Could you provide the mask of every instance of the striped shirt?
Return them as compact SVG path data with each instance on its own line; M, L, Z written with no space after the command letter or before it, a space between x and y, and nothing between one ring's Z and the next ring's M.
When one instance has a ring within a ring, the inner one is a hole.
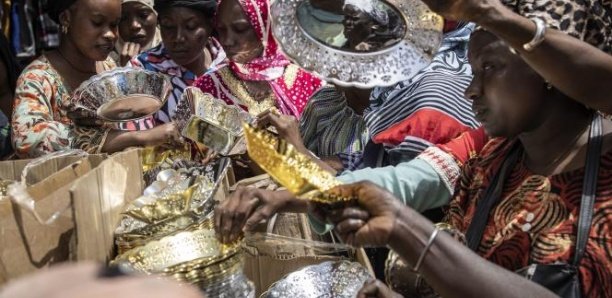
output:
M300 122L300 130L305 146L312 152L318 156L323 157L334 156L341 153L348 153L359 152L363 149L369 138L364 120L361 116L356 114L348 105L345 97L332 86L328 86L323 88L314 94L309 101L302 115Z
M371 99L370 106L364 111L364 119L373 142L379 144L383 144L388 154L393 155L404 156L409 159L419 154L424 150L432 145L445 143L455 138L465 131L478 127L479 123L474 117L471 107L471 102L465 99L464 93L472 78L471 69L467 60L467 45L473 28L473 24L467 24L458 29L445 34L441 48L428 66L411 79L389 88L378 88L374 90ZM355 152L343 159L349 160L346 170L355 170L363 167L362 163L363 157L361 153Z

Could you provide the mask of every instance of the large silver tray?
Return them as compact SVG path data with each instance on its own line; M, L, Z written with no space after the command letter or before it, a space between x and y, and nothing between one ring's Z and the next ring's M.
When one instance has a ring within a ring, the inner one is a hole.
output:
M377 86L388 86L410 78L427 65L439 47L442 39L443 19L431 11L419 0L346 0L342 1L316 0L277 0L272 3L271 8L273 34L285 54L302 67L317 74L333 84L350 87L369 88Z
M99 74L82 83L73 94L72 101L76 109L86 110L109 122L129 122L146 118L157 112L166 102L172 90L172 85L170 80L166 75L142 69L125 67L127 68L119 68Z

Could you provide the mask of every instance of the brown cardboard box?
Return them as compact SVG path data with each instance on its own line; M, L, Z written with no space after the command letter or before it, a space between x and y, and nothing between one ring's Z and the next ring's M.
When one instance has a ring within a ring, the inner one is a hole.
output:
M306 256L301 256L287 259L264 255L254 255L246 254L244 271L246 276L254 283L256 290L256 297L258 297L264 292L268 290L271 285L291 273L310 265L314 265L329 261L349 260L357 262L361 264L374 276L370 263L363 249L356 249L349 257L345 257L326 255L318 255L314 254Z
M114 232L121 219L121 214L129 202L141 196L144 186L141 157L142 152L139 148L116 154L107 159L97 168L76 181L71 189L72 199L75 211L76 233L76 260L90 260L102 262L107 262L113 259L116 255L114 244ZM214 195L215 200L224 200L229 191L229 187L233 184L233 171L228 160L227 167L219 175L221 176L217 190Z
M371 265L363 249L357 249L347 252L346 256L334 255L330 253L323 253L329 249L321 249L317 250L296 244L294 245L285 245L277 246L269 245L265 242L257 245L246 250L245 267L244 271L246 276L253 282L256 288L256 297L258 297L270 287L274 283L291 273L301 269L306 266L319 264L328 261L348 260L358 262L361 264L374 276ZM321 241L323 238L312 232L306 214L280 213L273 219L269 221L267 231L281 236L312 241Z
M70 190L74 208L76 232L76 253L75 260L90 260L104 262L110 261L114 254L114 232L120 220L120 214L124 209L126 204L137 198L142 194L143 186L143 180L142 165L140 156L141 150L134 149L118 153L101 163L99 167L80 178L74 183Z
M93 169L103 160L104 156L93 155L86 158L80 157L60 157L49 160L30 169L27 176L27 192L36 203L36 211L45 220L58 211L63 211L55 222L49 225L45 225L36 220L35 216L14 203L7 197L0 199L0 284L38 269L70 259L71 249L71 241L73 237L74 224L71 210L69 188L76 179ZM19 160L15 161L0 162L0 178L7 180L19 180L23 170L31 160Z

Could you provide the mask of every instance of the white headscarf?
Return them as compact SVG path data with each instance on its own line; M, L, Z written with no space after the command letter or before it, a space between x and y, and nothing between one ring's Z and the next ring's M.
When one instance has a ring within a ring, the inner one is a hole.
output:
M147 6L150 7L153 12L157 15L157 13L154 8L154 1L152 0L122 0L122 4L128 3L131 2L137 2Z

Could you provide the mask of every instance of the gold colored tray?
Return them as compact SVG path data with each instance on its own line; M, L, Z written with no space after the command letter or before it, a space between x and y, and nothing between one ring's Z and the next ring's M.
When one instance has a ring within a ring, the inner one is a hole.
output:
M352 198L344 198L325 193L333 188L342 184L335 176L324 170L317 164L308 157L295 149L292 145L283 140L278 138L265 130L258 129L247 123L243 124L245 137L247 142L247 148L249 157L254 161L273 178L280 184L292 193L298 197L307 200L330 204L349 200Z
M240 250L241 242L238 242L228 245L220 243L216 238L214 229L212 227L212 221L207 220L194 231L186 231L154 241L150 242L144 246L133 249L117 257L113 262L119 263L124 262L128 264L137 271L147 273L162 273L166 268L199 259L208 259L212 264L236 254Z

